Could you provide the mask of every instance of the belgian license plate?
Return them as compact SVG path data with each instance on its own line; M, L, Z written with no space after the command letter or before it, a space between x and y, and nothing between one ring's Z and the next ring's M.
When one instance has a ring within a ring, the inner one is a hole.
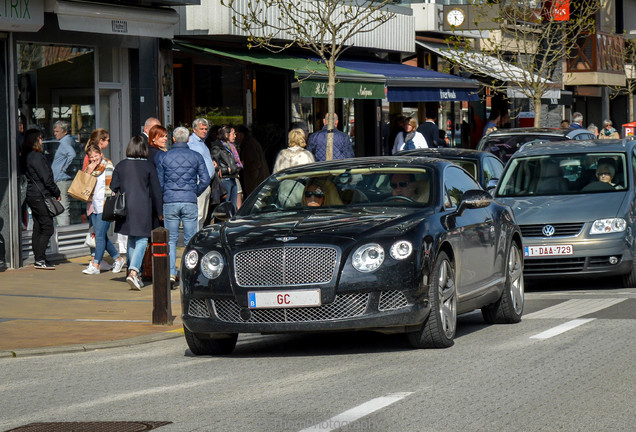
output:
M264 308L280 308L303 307L313 307L321 305L320 289L315 290L274 291L268 291L248 292L248 307L253 309Z
M565 245L536 246L525 246L524 251L524 256L527 257L552 256L556 256L573 255L573 245Z

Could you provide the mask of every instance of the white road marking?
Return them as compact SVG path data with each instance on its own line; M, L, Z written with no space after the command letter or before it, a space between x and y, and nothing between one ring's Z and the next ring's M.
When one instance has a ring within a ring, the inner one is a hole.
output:
M524 319L573 319L596 312L614 305L626 300L626 298L608 298L604 299L572 299L551 307L523 316Z
M532 339L539 339L544 340L560 334L589 322L595 320L594 318L590 318L586 319L576 319L550 329L536 335L529 337Z
M371 400L360 405L305 429L299 432L329 432L343 427L359 419L399 401L412 394L414 392L404 392L391 394Z

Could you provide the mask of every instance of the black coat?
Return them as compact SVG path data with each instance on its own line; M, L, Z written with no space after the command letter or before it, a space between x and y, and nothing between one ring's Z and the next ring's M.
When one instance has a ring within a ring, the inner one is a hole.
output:
M113 192L121 191L126 193L126 201L127 217L115 219L115 232L131 236L150 237L152 229L152 220L153 208L157 215L163 215L163 205L161 189L155 168L151 162L146 159L125 159L118 163L114 170L110 187Z
M24 173L27 179L27 187L26 196L40 198L43 196L56 198L60 197L60 191L54 180L53 173L43 153L36 151L31 151L26 156L24 163Z
M440 131L436 124L429 122L424 122L419 126L418 131L426 138L427 144L429 148L444 147L446 142L440 139Z
M210 151L212 157L218 164L223 178L236 178L239 173L239 169L231 151L226 148L219 140L218 140L211 143L211 147Z

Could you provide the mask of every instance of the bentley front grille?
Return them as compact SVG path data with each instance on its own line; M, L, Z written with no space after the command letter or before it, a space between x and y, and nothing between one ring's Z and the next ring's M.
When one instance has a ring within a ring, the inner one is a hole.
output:
M214 312L218 318L222 321L233 323L270 323L303 322L324 321L335 320L354 317L362 315L367 308L369 298L369 294L365 293L353 294L337 295L334 302L317 307L288 308L274 309L251 309L251 317L247 320L243 320L240 315L241 309L234 299L220 299L212 300L212 304Z
M234 258L236 283L242 287L257 287L294 286L310 284L324 284L332 280L337 266L337 250L329 247L283 247L251 250L237 253Z
M188 309L188 313L190 316L204 318L210 318L210 311L206 302L206 300L202 299L195 299L190 300Z
M407 299L403 292L394 290L395 291L383 291L380 296L378 310L381 311L394 310L404 308L408 306L409 304Z

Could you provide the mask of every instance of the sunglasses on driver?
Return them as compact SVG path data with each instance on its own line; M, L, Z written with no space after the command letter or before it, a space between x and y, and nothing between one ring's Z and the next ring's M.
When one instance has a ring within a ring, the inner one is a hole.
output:
M323 198L325 195L323 191L319 189L317 189L313 191L306 191L304 192L304 196L307 198L311 198L312 196L316 198Z
M395 189L399 187L401 188L405 188L411 183L408 181L402 181L400 182L394 183L390 183L390 187L393 189Z

